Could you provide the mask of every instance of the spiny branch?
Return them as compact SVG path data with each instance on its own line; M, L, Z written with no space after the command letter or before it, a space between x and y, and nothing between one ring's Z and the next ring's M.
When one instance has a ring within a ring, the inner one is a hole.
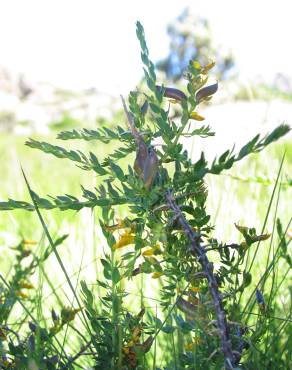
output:
M190 251L192 255L197 257L199 262L200 263L208 281L209 289L212 297L217 318L217 324L219 331L220 339L221 337L222 350L225 360L225 369L233 369L236 365L237 359L232 350L232 346L230 337L229 328L227 321L225 312L222 303L217 282L213 272L213 264L209 262L208 258L204 249L200 244L200 234L193 231L191 227L186 220L182 212L176 203L173 194L171 190L168 190L166 197L169 206L173 211L178 221L182 227L190 242Z

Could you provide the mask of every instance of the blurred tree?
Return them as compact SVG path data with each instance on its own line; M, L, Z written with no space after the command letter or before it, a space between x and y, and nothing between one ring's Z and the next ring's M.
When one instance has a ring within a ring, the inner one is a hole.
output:
M189 9L185 9L179 17L172 23L168 27L167 31L170 37L170 50L169 54L165 59L161 60L157 63L157 68L166 74L167 79L173 82L175 82L182 78L183 72L187 67L190 60L197 60L202 64L206 64L210 59L214 59L216 62L216 67L214 71L218 79L223 80L226 76L227 72L231 70L234 65L233 57L230 52L223 52L220 47L214 44L212 40L210 27L208 21L204 18L190 13Z

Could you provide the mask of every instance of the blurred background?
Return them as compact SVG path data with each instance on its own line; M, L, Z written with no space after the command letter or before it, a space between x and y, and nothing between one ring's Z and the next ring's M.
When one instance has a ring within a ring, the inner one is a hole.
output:
M66 126L91 123L97 119L111 119L120 107L120 100L115 100L121 93L125 94L138 85L142 75L139 47L135 33L135 21L140 20L144 26L151 57L157 64L161 73L159 77L162 82L176 83L182 81L182 73L191 57L206 63L209 59L215 59L218 67L213 76L221 82L215 103L255 100L268 103L276 99L281 108L271 105L273 125L289 118L288 104L291 100L292 82L292 54L290 46L292 27L289 16L292 4L286 0L260 2L223 0L219 2L177 1L159 2L151 0L147 2L126 0L122 2L110 0L102 3L88 0L62 1L12 0L0 2L0 112L0 128L2 132L27 133L34 132L45 133L61 124ZM252 123L260 121L258 113L264 120L267 106L256 104L256 109L248 115ZM238 125L239 116L232 113L234 125ZM278 111L275 117L274 109Z
M292 123L292 97L291 2L285 0L258 2L248 0L208 2L183 0L177 1L97 1L83 0L67 1L47 0L2 1L0 6L0 199L29 199L20 170L22 165L35 191L42 196L68 193L80 197L80 184L93 188L99 180L92 173L86 176L71 164L28 148L24 144L29 137L54 143L57 133L61 130L106 126L124 125L124 118L119 97L142 84L142 66L139 47L135 32L135 23L138 19L144 26L151 59L156 63L159 83L184 89L183 71L190 59L196 59L204 64L213 59L217 62L212 76L219 81L219 90L210 104L201 107L201 114L216 133L216 137L185 144L191 149L194 159L203 147L210 159L235 145L235 151L258 133L263 135L283 122ZM225 176L208 178L210 194L209 206L215 223L219 223L229 211L231 223L218 230L218 237L237 235L232 222L261 225L271 195L282 157L285 151L286 159L282 173L283 203L278 210L287 221L290 217L288 203L291 207L291 180L292 148L290 135L261 154L248 159ZM20 236L39 239L43 233L35 215L19 211L0 213L0 242L8 245ZM45 213L52 232L69 230L74 244L79 237L75 224L89 226L90 210L84 210L82 214L57 212ZM94 151L102 157L110 148L102 148L91 142L85 149ZM91 244L95 237L93 233L81 238ZM76 147L85 148L85 143L76 143Z

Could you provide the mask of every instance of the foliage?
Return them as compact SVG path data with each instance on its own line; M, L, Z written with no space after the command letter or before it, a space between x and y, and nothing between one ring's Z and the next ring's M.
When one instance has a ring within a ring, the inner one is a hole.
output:
M157 85L154 66L150 59L142 25L138 21L137 32L148 90L142 94L137 91L129 93L128 106L122 98L128 123L127 127L74 130L60 133L57 137L62 140L94 140L107 144L115 140L120 145L114 152L101 160L96 153L70 149L31 139L26 143L30 147L75 163L81 170L91 171L103 179L103 184L93 190L82 187L83 199L67 194L55 197L43 198L33 191L24 174L32 202L10 200L0 203L1 210L22 209L36 211L50 245L40 258L33 256L28 269L22 266L23 258L17 259L14 277L8 282L2 277L1 345L2 357L1 368L73 369L79 366L90 366L94 369L156 369L156 352L162 336L170 338L173 345L172 359L164 360L163 369L217 369L223 366L227 369L241 368L272 368L276 365L284 367L291 354L288 330L291 319L291 305L287 318L280 318L283 323L278 327L276 293L283 283L275 278L275 266L281 262L289 271L291 264L288 248L287 228L277 219L278 246L273 251L273 257L261 278L252 274L253 261L260 244L272 236L263 230L258 231L253 227L235 225L242 242L230 244L214 238L214 227L206 210L208 191L205 179L207 175L219 175L250 154L257 153L290 131L284 123L265 136L256 135L236 153L231 148L209 163L204 154L193 164L180 139L186 136L207 138L214 134L208 126L191 127L202 119L197 108L202 102L210 100L219 84L207 85L207 76L214 64L201 65L198 61L190 60L186 74L187 92ZM86 281L81 282L81 298L72 283L57 247L66 237L53 241L41 213L41 209L79 210L100 207L99 223L108 247L100 261L104 279L98 279L93 287ZM23 279L27 279L50 255L54 255L63 272L77 307L62 307L59 312L51 311L51 325L31 315L40 303L35 299L29 309L18 294ZM136 302L134 307L129 307L127 300L131 283L142 277L160 281L159 303L163 310L164 318L141 302ZM8 318L17 301L30 318L29 331L20 335L9 327ZM67 334L62 335L67 330L74 331L82 348L73 347L74 355L68 356ZM166 99L174 100L180 106L180 121L171 120ZM118 212L121 205L128 213L120 220ZM272 276L272 285L268 294L266 288L268 280ZM78 313L80 328L72 324ZM281 172L280 167L273 194L274 196ZM21 255L25 241L16 248ZM275 340L274 331L281 340ZM126 158L128 168L123 164Z

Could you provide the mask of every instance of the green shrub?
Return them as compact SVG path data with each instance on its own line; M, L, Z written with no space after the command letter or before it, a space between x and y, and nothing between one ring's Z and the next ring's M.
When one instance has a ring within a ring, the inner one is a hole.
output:
M291 268L291 261L287 249L289 242L281 222L277 220L279 242L261 279L252 274L252 268L259 244L269 239L269 233L235 224L242 239L240 243L227 244L214 238L214 228L206 211L208 191L205 181L206 175L219 175L250 154L257 153L286 134L290 128L283 124L264 137L255 136L237 153L227 150L208 164L203 153L194 164L180 141L186 137L207 138L214 135L209 126L193 127L193 121L203 121L196 108L203 102L210 99L219 87L217 83L206 85L213 63L203 66L191 60L185 75L187 81L186 92L173 88L157 85L154 65L150 60L142 26L138 21L137 31L148 92L131 91L127 104L122 97L128 127L88 129L61 132L57 137L62 140L95 140L107 144L116 140L120 146L111 154L102 160L92 151L87 155L82 152L30 139L27 145L60 158L72 160L80 169L96 173L104 181L98 188L88 190L82 187L83 200L71 195L43 198L33 191L24 175L33 203L11 200L0 203L1 210L24 209L37 212L50 246L29 270L31 275L37 266L45 270L44 262L53 253L65 276L77 308L63 306L59 313L52 309L50 320L34 316L40 309L43 297L41 293L29 306L14 293L19 290L19 279L5 279L1 274L3 313L1 317L1 345L2 357L1 368L58 369L90 368L97 369L203 369L267 368L285 367L291 355L291 340L287 332L291 321L291 306L287 318L277 318L277 291L284 282L276 277L280 262ZM58 245L64 238L54 242L41 214L40 209L78 210L96 207L100 209L100 226L108 247L101 260L103 278L97 280L94 288L86 281L81 281L81 295L73 285ZM7 322L12 307L11 296L20 303L27 314L22 323L30 321L27 332L19 325L20 334L13 332ZM152 298L158 297L159 308L145 307L147 287L158 279L160 288ZM172 120L167 99L180 105L180 122ZM129 299L130 289L142 280L141 293L137 300ZM82 345L81 350L72 345L74 355L67 355L73 337ZM77 313L80 321L74 326L73 321ZM126 216L118 220L121 209Z

